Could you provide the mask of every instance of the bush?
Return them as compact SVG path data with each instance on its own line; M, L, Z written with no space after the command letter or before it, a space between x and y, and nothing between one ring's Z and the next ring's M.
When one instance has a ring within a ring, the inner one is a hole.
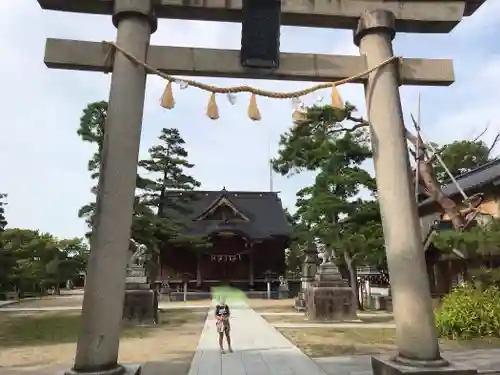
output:
M480 337L500 337L500 289L496 287L491 287L484 290L476 289L469 286L454 289L451 294L445 296L440 307L435 311L436 323L440 336L455 339L468 339Z
M479 289L487 289L493 286L500 287L500 269L496 268L492 269L492 268L481 267L481 268L470 270L469 273L472 278L474 282L474 286Z

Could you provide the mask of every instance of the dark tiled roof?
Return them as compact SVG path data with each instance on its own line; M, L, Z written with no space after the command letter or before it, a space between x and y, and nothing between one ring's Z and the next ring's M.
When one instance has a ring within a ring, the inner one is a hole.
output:
M456 177L456 179L461 189L468 193L473 191L487 184L492 184L496 185L500 184L500 157L471 171ZM444 194L450 197L456 196L460 193L454 183L451 183L444 186L443 189ZM419 204L419 209L434 203L433 198L427 198Z
M171 191L167 192L167 199L172 201L179 200L183 194L190 197L183 202L187 210L187 214L181 214L177 211L167 208L163 211L163 216L174 217L181 220L187 227L186 235L194 236L205 235L219 231L235 231L253 239L262 239L274 236L284 236L289 237L291 233L291 227L285 215L281 200L276 192L240 192L224 190L220 191L201 191L187 192ZM222 194L243 214L251 221L231 222L226 224L219 220L195 220L207 210Z

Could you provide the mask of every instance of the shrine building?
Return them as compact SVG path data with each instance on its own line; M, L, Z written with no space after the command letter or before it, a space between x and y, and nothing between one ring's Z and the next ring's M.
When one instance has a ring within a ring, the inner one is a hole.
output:
M160 251L160 267L157 280L164 283L168 280L171 285L187 282L190 291L209 291L212 286L229 285L245 290L266 290L266 283L269 278L276 282L285 272L285 249L290 245L291 227L286 217L281 200L276 192L242 192L228 191L224 189L220 191L167 191L166 196L166 205L183 207L181 211L166 207L161 214L178 220L183 227L181 234L197 240L180 244L172 243L164 246Z

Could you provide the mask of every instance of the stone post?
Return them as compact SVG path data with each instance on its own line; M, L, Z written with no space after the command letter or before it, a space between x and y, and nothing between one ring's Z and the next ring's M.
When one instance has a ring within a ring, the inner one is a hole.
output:
M266 270L264 273L265 278L266 286L267 299L271 299L271 284L273 275L271 271L272 270Z
M92 237L92 250L90 254L82 311L82 326L78 341L74 366L70 373L121 374L128 370L117 363L124 298L126 270L136 182L137 165L143 114L146 78L145 70L116 51L114 58L107 118L101 164L101 173L99 182L95 225ZM122 47L139 58L145 60L152 32L156 31L157 23L150 0L114 0L113 24L117 27L117 43Z
M420 234L416 203L414 198L403 116L399 92L398 61L394 62L370 73L365 89L368 116L370 127L378 193L392 290L396 328L396 338L398 350L397 362L409 364L447 364L441 360L424 257L424 252ZM367 60L367 68L371 68L393 56L392 41L395 35L395 17L391 12L380 10L369 10L361 16L357 29L354 33L354 41Z
M197 259L196 278L196 285L197 287L201 287L203 281L202 280L202 265L201 263L202 261L200 252L198 252L197 255Z
M302 275L301 282L301 288L304 292L311 284L314 280L318 267L318 254L317 247L313 243L309 243L304 251L305 257L303 265Z
M306 299L307 295L307 291L311 284L314 280L316 273L318 265L318 254L317 249L314 243L310 242L303 251L305 257L303 262L301 280L301 287L297 297L295 300L295 306L296 310L301 311L306 311L307 307Z
M249 285L253 290L254 284L254 256L253 247L252 247L249 252Z

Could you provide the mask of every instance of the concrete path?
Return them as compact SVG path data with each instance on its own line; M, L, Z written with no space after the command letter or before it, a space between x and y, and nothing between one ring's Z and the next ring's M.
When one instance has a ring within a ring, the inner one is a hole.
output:
M320 368L314 361L304 354L252 309L243 304L239 306L231 305L231 331L234 353L221 354L218 347L214 315L213 309L210 310L194 357L190 368L189 375L244 375L248 374L257 375L326 375L325 371Z

